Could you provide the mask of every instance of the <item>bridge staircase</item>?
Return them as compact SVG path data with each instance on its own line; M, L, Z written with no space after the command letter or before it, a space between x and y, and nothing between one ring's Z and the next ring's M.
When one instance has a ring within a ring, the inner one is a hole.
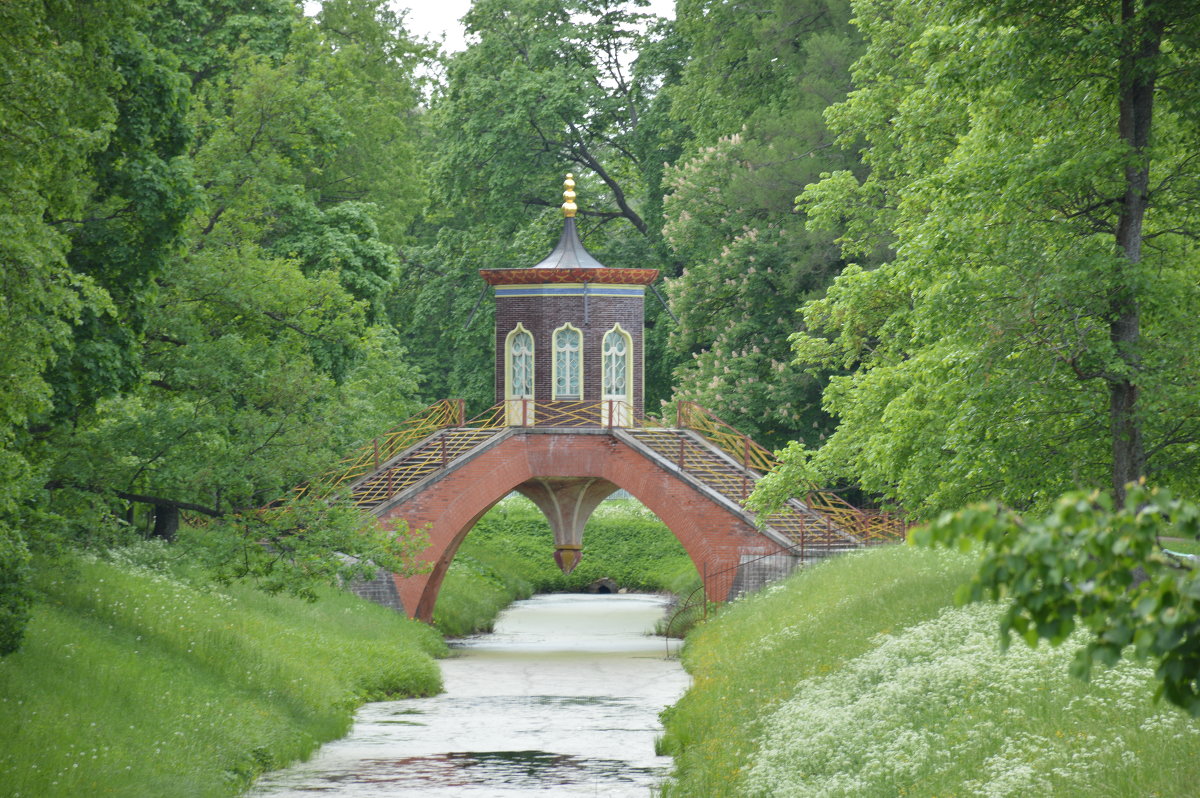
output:
M693 402L679 402L675 426L668 426L655 419L640 419L625 427L610 426L605 429L662 465L682 473L751 517L752 521L806 558L819 557L858 547L903 539L905 528L901 519L889 513L858 509L831 492L813 488L761 519L743 506L759 480L778 464L773 454ZM300 487L297 492L346 497L370 511L414 485L455 465L507 431L522 429L508 423L504 406L493 407L477 418L466 420L462 400L442 400L365 445L320 479ZM623 413L609 409L605 414L599 403L558 403L538 403L536 410L520 415L538 419L536 426L559 428L602 428L601 418L621 418Z
M496 438L505 430L502 426L467 426L462 400L442 400L370 442L345 459L326 475L297 489L299 494L346 498L365 510L372 512L402 492L473 454L479 447Z
M349 486L349 497L361 508L370 510L382 504L416 483L445 469L500 434L501 429L445 428L433 433L409 449L402 452L372 472Z
M760 479L779 464L774 455L697 404L681 401L677 406L677 421L674 427L642 427L621 431L652 451L662 462L669 462L692 478L698 480L749 515L758 527L784 541L792 554L804 560L816 559L860 547L903 539L906 530L902 520L892 514L858 509L832 492L811 486L804 496L792 498L772 513L759 517L743 506Z
M743 505L764 473L738 460L695 431L684 428L644 428L621 431L652 452L655 459L675 467L690 478L698 481L748 517L754 523L803 560L816 559L863 546L866 542L841 526L837 521L812 509L799 500L792 499L777 511L760 518Z

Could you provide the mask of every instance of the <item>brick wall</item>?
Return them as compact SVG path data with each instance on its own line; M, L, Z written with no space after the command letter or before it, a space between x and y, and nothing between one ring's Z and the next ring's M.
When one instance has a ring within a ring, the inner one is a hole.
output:
M395 581L395 577L392 573L380 570L374 579L369 581L360 579L352 580L347 587L354 594L362 598L395 610L400 613L406 614Z

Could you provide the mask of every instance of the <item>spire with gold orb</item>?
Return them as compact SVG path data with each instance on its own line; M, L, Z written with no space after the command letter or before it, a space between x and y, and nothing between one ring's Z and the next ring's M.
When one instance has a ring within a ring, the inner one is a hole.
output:
M576 185L572 173L567 173L564 183L563 200L562 211L565 218L571 218L575 217L577 209L577 205L575 204L576 194L574 190Z

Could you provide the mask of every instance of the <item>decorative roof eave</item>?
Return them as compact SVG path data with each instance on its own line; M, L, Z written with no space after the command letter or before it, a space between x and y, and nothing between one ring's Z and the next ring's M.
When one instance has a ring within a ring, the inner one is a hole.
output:
M569 283L648 285L656 280L660 270L603 267L595 268L555 268L551 269L531 267L527 268L497 269L482 269L478 272L489 285L507 285Z

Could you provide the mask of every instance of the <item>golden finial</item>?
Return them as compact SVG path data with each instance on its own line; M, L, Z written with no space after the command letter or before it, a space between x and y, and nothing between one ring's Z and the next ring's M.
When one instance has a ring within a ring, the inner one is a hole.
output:
M575 182L573 178L573 174L568 173L564 182L564 190L563 194L564 202L562 206L563 214L565 218L572 218L575 216L577 209L575 202L576 194L574 190L575 186Z

